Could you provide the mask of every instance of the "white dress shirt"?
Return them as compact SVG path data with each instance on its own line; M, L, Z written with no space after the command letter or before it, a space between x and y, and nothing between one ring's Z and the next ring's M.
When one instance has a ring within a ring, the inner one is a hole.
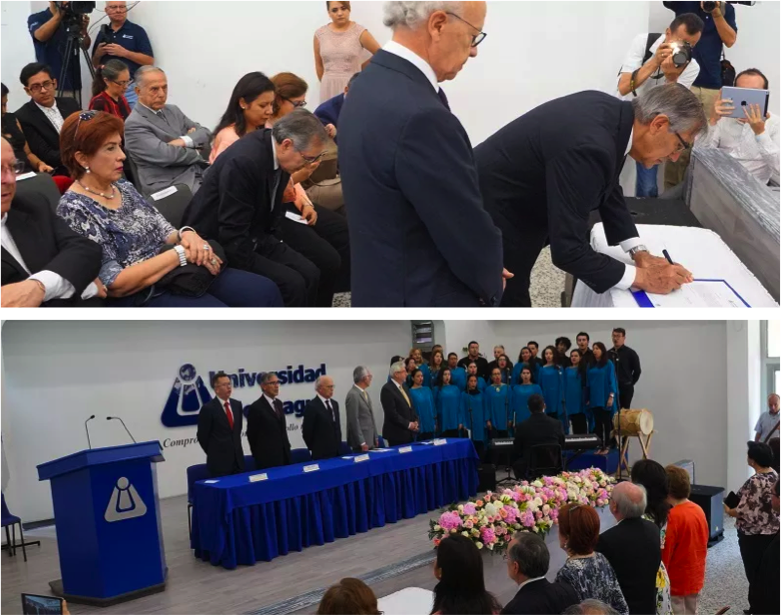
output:
M408 61L420 70L429 81L437 94L440 88L435 72L428 62L406 47L392 40L384 45L383 49L387 52L398 56Z
M270 405L272 409L276 410L275 405L275 398L271 398L271 397L264 393L263 396L269 404Z
M546 578L544 575L540 577L528 579L524 582L519 585L518 589L519 591L525 586L529 584Z
M59 134L64 123L64 119L59 109L58 108L55 100L54 104L50 107L45 107L35 102L38 107L46 116L52 124L57 132Z
M194 148L194 143L191 137L187 135L183 135L178 137L185 142L185 146L190 149ZM165 108L155 111L139 101L136 103L147 109L154 114L159 117L160 117ZM165 120L164 114L161 119Z
M779 179L779 119L775 116L771 116L766 122L764 132L757 137L748 123L741 123L737 118L723 118L714 126L709 125L708 134L696 140L696 147L722 149L739 162L762 183L766 184L773 178L777 183Z
M28 280L35 280L41 283L45 288L44 303L57 299L67 300L74 296L75 289L71 283L55 272L45 270L28 276ZM2 249L6 250L24 269L28 274L32 274L24 261L6 224L8 213L2 216L2 226L1 241ZM93 281L83 292L81 298L85 300L97 296L98 290Z
M647 34L639 34L634 38L629 51L620 70L619 81L622 73L631 73L642 67L647 41ZM692 60L678 77L677 82L690 90L700 71L700 68L696 60ZM660 69L635 89L639 97L652 88L669 83ZM653 55L666 38L663 33L649 49ZM629 101L636 98L631 91L622 96L617 88L615 94L618 98ZM658 80L653 77L662 75Z
M318 393L317 392L317 396L321 401L327 410L330 406L332 416L332 420L336 420L335 412L335 408L330 398L327 399Z

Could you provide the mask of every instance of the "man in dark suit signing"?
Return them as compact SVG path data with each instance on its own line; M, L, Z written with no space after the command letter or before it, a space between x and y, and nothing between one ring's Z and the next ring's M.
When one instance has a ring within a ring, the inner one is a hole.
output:
M407 373L403 360L392 364L390 370L390 376L391 380L382 386L380 399L384 414L384 420L382 437L392 446L407 444L413 441L413 434L419 431L418 417L416 413L406 383Z
M469 58L477 56L477 46L485 36L482 30L486 15L486 2L452 2L452 11L431 10L432 3L386 2L384 23L393 29L393 39L379 51L354 83L341 111L339 130L339 158L345 201L361 205L347 208L352 253L352 304L361 307L447 306L451 307L498 306L503 290L501 235L483 208L470 141L462 125L451 112L440 82L454 79Z
M280 382L275 372L263 374L261 381L261 388L264 394L249 407L247 415L247 436L257 470L281 466L290 465L291 461L291 447L287 432L287 424L282 402L278 399Z
M545 414L545 404L542 395L534 394L529 397L528 404L531 416L519 424L515 432L514 445L514 459L513 468L517 479L521 480L526 479L526 472L530 468L532 448L536 445L555 444L563 447L564 441L564 435L562 422ZM560 463L560 459L551 459L550 463ZM544 460L537 459L538 464Z
M656 612L656 580L661 560L660 529L652 522L642 518L647 505L647 497L645 489L640 485L629 482L622 482L615 486L612 492L609 507L618 524L601 534L595 549L607 558L614 570L631 615L640 615Z
M668 160L674 161L708 125L697 96L680 84L669 84L654 88L629 102L596 91L582 92L545 103L504 127L474 149L485 207L503 233L504 263L516 276L507 283L501 306L532 306L529 293L530 273L543 247L550 245L553 263L600 294L614 288L627 290L631 287L664 295L693 280L691 274L681 266L669 264L664 258L653 257L641 241L618 181L627 155L649 168ZM598 210L610 245L620 245L633 261L633 266L594 251L589 244L589 215Z
M531 532L517 532L508 546L507 559L508 576L520 586L515 596L502 610L502 614L515 615L558 615L570 606L579 602L577 592L567 583L551 583L546 578L550 561L550 554L544 540L538 535Z
M306 404L302 428L303 439L311 453L313 460L333 458L339 456L342 437L338 403L333 399L334 389L334 383L332 378L328 376L322 376L317 379L315 387L317 395Z
M25 66L22 70L20 80L31 100L21 107L16 114L27 140L30 150L42 161L54 169L54 175L69 175L61 160L59 135L64 122L71 114L80 111L80 105L72 98L59 98L55 96L57 89L57 80L49 66L41 63L33 63Z
M202 406L198 416L197 439L207 457L207 466L210 476L215 477L225 476L244 472L244 455L242 445L242 429L243 415L241 402L230 398L232 391L232 382L230 376L219 371L212 379L212 386L216 397Z

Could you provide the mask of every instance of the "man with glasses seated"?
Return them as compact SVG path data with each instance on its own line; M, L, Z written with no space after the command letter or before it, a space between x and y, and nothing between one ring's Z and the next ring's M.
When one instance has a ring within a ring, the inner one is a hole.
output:
M40 63L30 63L22 69L20 79L25 91L32 98L15 113L27 139L30 151L42 161L54 169L53 175L68 175L67 169L62 165L60 153L60 132L66 118L80 109L79 104L72 98L65 97L61 98L56 97L57 81L50 67Z
M691 272L651 254L641 241L618 180L627 156L649 168L668 160L676 160L708 123L700 103L692 92L680 84L671 83L651 89L629 102L595 91L582 92L545 103L507 125L474 149L485 207L503 233L504 265L516 275L508 282L501 306L532 307L529 291L531 270L544 246L550 245L553 264L601 294L613 288L627 290L632 288L665 295L692 281ZM631 266L593 250L589 244L589 216L598 210L610 245L620 245L634 260Z
M210 142L211 134L209 130L188 118L177 106L167 104L168 88L167 77L161 69L153 66L143 66L136 71L136 90L139 97L138 103L125 123L125 143L127 151L137 166L140 191L147 196L177 184L186 184L194 195L200 187L204 171L208 165L199 150Z
M184 224L194 228L203 238L216 240L225 250L228 262L233 267L268 277L279 286L285 306L310 307L315 305L321 282L320 268L278 238L280 223L285 214L282 196L292 174L322 159L330 140L321 122L305 109L296 109L275 122L273 128L257 129L233 144L219 156L205 178L201 189L185 211Z
M105 3L105 11L110 21L109 25L101 28L95 40L92 55L93 64L96 69L113 59L120 60L128 67L130 75L130 83L125 94L128 104L132 110L138 100L133 81L137 70L142 66L154 64L154 56L152 47L145 29L127 19L128 10L126 1L110 0Z

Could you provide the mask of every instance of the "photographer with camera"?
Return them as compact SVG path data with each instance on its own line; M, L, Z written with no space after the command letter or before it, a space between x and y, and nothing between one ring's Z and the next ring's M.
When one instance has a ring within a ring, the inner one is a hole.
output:
M756 104L742 106L742 118L730 117L739 103L719 96L710 117L708 135L697 142L696 147L723 149L738 161L763 184L767 184L770 180L779 181L779 141L780 125L777 117L763 114L763 110ZM750 68L740 72L735 81L735 86L739 88L767 90L769 86L768 78L757 68Z
M154 57L152 47L145 29L127 19L128 10L126 1L110 0L105 3L105 10L111 24L102 26L95 40L92 58L93 65L96 69L112 60L120 60L128 67L130 79L125 96L129 106L133 108L138 99L135 89L134 77L136 72L141 66L154 64Z
M731 3L726 2L690 1L664 1L664 6L672 11L678 16L684 13L695 13L704 21L704 27L700 41L693 53L693 57L700 66L700 72L692 87L692 91L700 100L703 105L706 116L710 117L722 86L722 65L721 60L724 46L731 48L737 40L737 27L735 17L735 10ZM682 183L689 164L691 150L687 149L676 162L667 162L665 168L665 191Z
M75 11L71 4L83 5L91 3L49 2L49 8L28 17L28 29L32 37L37 61L50 67L56 79L60 79L62 69L66 62L65 53L69 36L77 37L82 48L87 51L92 41L87 31L90 16ZM64 81L59 84L62 89L60 95L76 98L76 93L81 91L82 86L79 56L73 56L70 61Z
M618 80L618 97L628 101L655 86L676 82L688 88L692 86L699 73L699 66L692 56L692 52L700 39L704 25L702 20L696 14L686 13L675 18L664 34L640 34L636 36L621 68ZM636 197L656 198L658 194L657 181L658 165L648 169L637 161Z

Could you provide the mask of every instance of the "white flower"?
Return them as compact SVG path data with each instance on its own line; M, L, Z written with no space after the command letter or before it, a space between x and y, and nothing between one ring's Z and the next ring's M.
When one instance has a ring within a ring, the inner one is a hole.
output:
M482 542L477 542L476 545L478 549L482 549L484 546Z
M541 498L540 497L536 497L534 500L535 505L538 510L543 504L543 502Z
M543 483L541 481L537 480L536 480L529 484L532 484L530 485L537 488L541 488L543 487Z
M437 525L434 526L434 531L441 531L441 526L437 524Z
M464 537L469 538L470 534L468 531L465 531L461 533Z
M484 510L486 515L491 517L496 516L497 512L497 510L494 504L490 503L485 506Z
M464 509L464 507L463 505L459 505L458 508L458 512L463 513Z
M493 550L494 546L494 544L492 543L488 544L487 547L491 550Z
M457 530L458 529L454 528L450 530L450 533L454 534L457 533Z

